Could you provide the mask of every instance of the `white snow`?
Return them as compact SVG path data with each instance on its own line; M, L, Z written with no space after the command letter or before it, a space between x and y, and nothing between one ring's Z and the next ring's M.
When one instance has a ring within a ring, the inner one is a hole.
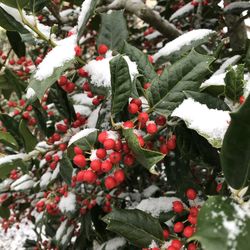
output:
M66 230L67 220L64 220L60 225L57 230L56 233L55 238L58 242L62 237L62 236L65 232Z
M77 133L73 136L71 138L69 141L68 146L69 146L75 142L76 141L82 138L87 136L91 133L97 131L97 129L95 128L88 128L84 129Z
M63 245L65 244L68 239L69 241L69 238L74 229L74 227L72 224L67 230L66 234L64 235L63 236L60 243Z
M219 148L221 147L223 138L228 127L231 119L228 111L224 111L215 109L210 109L204 104L194 101L191 97L183 101L173 112L171 116L175 116L180 118L185 121L188 128L195 130L201 135L207 139L214 147Z
M143 190L142 195L144 198L148 198L152 196L153 194L159 190L159 187L155 185L150 185L150 186Z
M192 2L190 2L188 3L176 11L170 16L169 20L171 21L175 19L179 19L178 18L183 16L187 14L193 10L194 9L194 5L193 7Z
M41 176L40 183L40 187L46 187L49 183L51 179L52 173L51 172L47 172L45 173Z
M65 196L61 197L60 201L58 205L58 206L62 213L71 212L75 211L76 207L76 195L74 193L70 192L69 191L66 197Z
M154 31L154 32L150 34L145 36L145 39L150 40L152 40L162 35L159 31Z
M82 3L81 10L81 11L78 18L78 29L80 29L86 18L89 11L90 11L92 0L86 0Z
M50 51L46 56L42 62L38 65L38 68L34 76L37 80L43 80L51 76L56 68L63 66L65 63L70 61L74 59L75 55L75 51L74 49L76 45L76 35L71 35L73 36L68 37L57 42L57 46Z
M111 85L111 81L110 66L109 62L114 57L111 57L107 58L102 59L104 60L95 61L97 60L92 60L87 64L86 64L84 68L88 73L90 75L91 81L92 84L99 87L101 86L106 87L110 87ZM131 61L128 56L123 56L123 57L126 61L128 65L131 80L135 79L134 78L138 73L138 71L136 63Z
M26 94L26 98L29 99L35 96L36 95L35 91L31 88L29 87L27 90Z
M92 111L92 112L88 118L87 122L87 126L90 128L94 128L96 127L99 115L99 112L101 108L101 105L99 105L96 109Z
M18 159L23 159L26 155L27 157L27 155L23 153L19 153L19 154L12 155L8 155L0 158L0 165L5 163L9 163Z
M109 250L115 250L119 249L119 248L124 246L126 243L126 242L125 238L121 237L114 237L116 238L111 238L113 239L106 241L108 242L104 242L101 246L96 249L99 250L104 250L102 249Z
M204 82L201 84L200 88L202 89L212 85L213 86L224 86L225 84L224 79L226 75L227 72L226 71L229 66L233 65L239 61L241 57L240 55L236 55L234 56L229 58L224 62L222 64L218 70L214 72L212 76Z
M86 93L79 93L75 94L71 97L73 101L75 104L84 105L90 106L94 105L92 103L92 98L89 98Z
M92 161L98 159L97 154L96 156L96 151L98 150L91 150L91 154L89 158L91 162Z
M116 141L119 139L119 135L116 131L112 131L111 130L107 131L107 137L108 139L112 139Z
M160 197L158 198L154 198L144 199L138 204L136 208L145 212L150 213L153 217L157 217L163 212L168 212L172 210L173 202L176 201L181 201L181 200L175 197Z
M85 116L89 116L91 114L91 110L88 106L80 105L73 105L75 112Z
M20 183L22 184L17 185L12 188L11 189L15 191L19 191L29 189L33 187L35 183L33 180L27 180L27 181Z
M0 191L1 193L8 190L10 186L13 181L12 179L8 178L6 179L4 179L0 184Z
M180 50L183 46L187 46L191 44L193 42L204 38L215 33L213 31L209 29L197 29L188 32L169 42L161 49L156 53L153 56L154 62L158 60L160 57L164 57L168 56L173 53Z

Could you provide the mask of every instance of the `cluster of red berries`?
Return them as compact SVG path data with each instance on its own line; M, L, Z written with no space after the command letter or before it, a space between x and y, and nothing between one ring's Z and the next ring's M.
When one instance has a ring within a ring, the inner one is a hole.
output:
M197 7L198 6L200 2L195 0L194 0L190 3L195 7ZM200 3L204 6L207 6L209 2L207 1L209 0L204 0Z

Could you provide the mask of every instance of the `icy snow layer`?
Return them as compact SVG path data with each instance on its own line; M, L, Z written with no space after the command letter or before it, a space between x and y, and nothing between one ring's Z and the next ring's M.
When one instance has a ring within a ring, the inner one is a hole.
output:
M126 240L122 237L116 237L108 241L103 243L100 247L97 248L97 250L115 250L119 249L119 248L124 246L126 244Z
M227 68L231 65L233 65L239 61L241 57L240 55L236 55L234 56L229 58L222 64L218 70L214 72L214 73L211 77L201 84L200 88L202 89L207 87L210 86L224 86L225 84L224 79L226 75L227 71L226 73Z
M214 33L215 32L209 29L195 29L197 30L193 30L182 35L168 43L161 49L155 54L153 56L154 62L158 60L161 57L165 57L173 53L174 52L179 51L183 46L187 46L191 44L192 42L205 38L205 37Z
M91 114L91 110L88 106L80 105L73 105L75 112L80 114L84 116L89 116Z
M78 29L80 29L83 23L84 22L88 12L89 12L89 11L91 7L92 0L86 0L82 3L81 10L81 11L78 18Z
M73 193L69 192L66 197L64 195L61 199L58 205L58 206L62 213L69 212L73 212L75 210L76 202L76 195Z
M67 62L74 59L75 55L75 51L74 49L76 45L76 35L71 35L73 36L68 37L57 42L57 46L50 51L39 65L37 70L34 76L36 79L41 81L51 76L56 68L60 67Z
M27 90L26 94L26 98L28 99L32 98L36 95L35 91L31 88L29 87Z
M194 5L193 7L192 2L190 2L188 3L182 7L172 14L170 18L168 19L171 21L175 19L179 19L178 18L183 16L190 12L194 9Z
M0 165L5 163L9 163L13 161L18 159L22 159L26 156L28 155L21 153L13 155L8 155L0 158Z
M220 148L226 131L229 125L231 119L228 111L224 111L215 109L210 109L205 105L195 101L191 98L188 98L181 103L173 112L171 116L175 116L180 118L185 121L187 127L194 130L207 139L210 144L216 148Z
M24 250L23 245L25 243L26 239L35 240L36 240L36 235L32 228L34 227L31 222L27 221L21 221L23 222L19 223L20 228L18 231L15 226L15 225L9 229L8 230L6 234L4 232L0 226L0 249L3 250Z
M110 57L102 60L97 61L95 60L90 61L88 64L84 66L84 68L89 74L91 79L91 83L96 86L99 87L110 87L111 85L111 81L110 66L109 62L114 57ZM123 57L126 61L128 65L131 79L132 81L134 78L138 73L138 71L136 63L131 61L128 56L123 56Z
M86 128L88 129L84 129L77 133L73 136L71 138L69 141L68 146L69 146L75 142L76 141L82 138L87 136L91 133L97 131L97 129L93 128Z
M145 212L149 213L154 217L158 217L161 213L165 213L171 211L173 205L171 204L175 201L179 201L181 200L175 197L160 197L158 198L154 198L144 199L138 204L136 208Z

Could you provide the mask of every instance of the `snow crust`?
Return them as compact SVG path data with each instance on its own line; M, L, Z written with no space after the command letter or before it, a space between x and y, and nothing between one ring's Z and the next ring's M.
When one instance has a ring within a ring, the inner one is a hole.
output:
M175 116L180 118L186 122L188 128L196 130L199 134L203 136L215 147L221 147L222 141L231 119L228 111L224 111L215 109L210 109L204 104L194 101L191 97L183 101L173 112L171 116Z
M26 155L27 154L21 153L13 155L8 155L0 158L0 165L6 163L10 163L15 160L19 159L23 159Z
M76 141L82 138L87 136L91 133L97 131L97 129L95 128L88 128L84 129L77 133L73 136L71 138L69 141L68 146L69 146L75 142Z
M96 249L98 250L116 250L125 245L126 243L126 242L125 238L121 237L116 237L112 239L107 241L108 242L103 243L99 248Z
M93 60L92 59L89 63L84 66L84 68L88 73L90 76L91 80L91 84L92 84L98 87L111 87L111 82L110 65L109 63L113 57L109 57L99 61ZM134 78L138 73L137 65L136 63L131 61L128 56L123 56L123 57L126 61L128 65L130 75L132 82Z
M78 29L80 29L91 7L92 0L86 0L82 3L81 10L81 11L78 18Z
M188 3L179 9L170 16L169 20L171 21L180 17L186 14L187 13L191 12L194 8L194 5L193 7L192 2L190 2Z
M41 176L40 183L40 187L46 187L49 183L51 179L52 175L52 173L51 172L47 172L45 173Z
M74 193L70 192L69 191L66 197L64 196L61 198L59 203L58 206L62 213L71 212L75 211L76 207L75 208L76 204L76 195Z
M74 59L75 55L75 51L74 49L76 45L76 35L71 35L73 36L68 37L57 42L57 46L50 51L46 56L42 62L38 65L38 68L34 76L37 80L43 80L51 76L56 68L63 66L66 63Z
M88 106L80 105L73 105L75 112L80 114L82 115L89 116L91 114L91 110Z
M27 90L26 94L26 98L29 99L35 96L36 95L35 91L31 88L29 87Z
M184 46L190 45L192 42L205 38L205 37L214 33L215 32L209 29L197 29L188 32L169 42L161 49L156 53L153 56L154 61L157 61L160 57L164 57L169 55L173 53L174 52L178 51Z

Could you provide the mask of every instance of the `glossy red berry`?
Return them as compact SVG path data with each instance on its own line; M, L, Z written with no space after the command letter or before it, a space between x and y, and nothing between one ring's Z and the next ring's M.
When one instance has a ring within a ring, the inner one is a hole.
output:
M77 146L74 147L74 152L76 155L80 155L84 153L83 152L81 148Z
M194 189L190 188L186 190L186 195L189 200L193 200L197 197L197 193Z
M94 172L90 170L86 170L84 174L84 179L87 183L92 184L96 181L97 177L95 173Z
M151 85L151 83L145 83L143 86L143 87L145 90L148 89Z
M98 140L100 143L104 143L105 139L107 139L108 133L107 135L107 131L102 131L98 136Z
M162 154L166 154L167 155L169 151L167 145L165 144L161 144L160 149L160 151Z
M101 55L107 54L105 53L108 51L108 47L104 44L100 44L98 47L98 53Z
M115 141L112 139L105 139L105 141L103 143L104 148L107 150L114 149L115 145Z
M105 180L104 182L105 186L108 190L112 189L117 186L117 182L114 177L110 176L108 176Z
M168 239L169 235L169 232L166 228L165 230L164 228L163 233L164 240Z
M190 238L193 234L194 232L194 228L190 226L186 226L184 229L183 234L186 238Z
M111 171L112 167L113 167L111 162L108 160L106 160L102 162L101 166L101 170L106 173L110 171Z
M123 126L126 128L133 128L134 126L134 125L133 121L127 121L123 123Z
M122 183L125 179L125 174L123 170L121 169L119 169L114 172L114 177L117 182L118 183Z
M184 209L184 207L182 203L182 202L179 201L175 201L171 204L173 204L173 211L177 213L182 213Z
M167 250L178 250L180 249L173 246L168 246Z
M195 216L190 215L188 216L188 220L192 225L196 225L197 223L197 217Z
M157 116L155 121L157 125L162 126L164 126L166 123L166 118L164 116L160 115L161 116Z
M109 157L109 161L110 159L111 163L116 164L120 162L122 157L121 158L121 153L117 152L112 152Z
M141 99L137 98L133 98L135 99L132 99L130 103L134 103L135 104L139 107L141 107L142 103Z
M169 150L174 150L176 147L176 141L173 139L169 139L167 142L167 146Z
M190 214L191 215L195 217L197 217L199 212L199 209L196 207L191 207L189 212Z
M84 182L85 170L82 170L78 172L76 178L77 181L80 182Z
M177 249L179 250L182 246L182 244L180 240L176 239L174 239L173 241L172 239L171 245Z
M66 76L61 76L58 81L58 84L61 86L63 86L67 84L68 80Z
M144 112L141 112L138 116L138 121L142 123L146 123L149 119L149 117L148 113Z
M96 159L92 161L91 160L90 166L93 171L99 172L101 169L102 162L100 160Z
M184 224L182 222L178 222L174 224L174 232L178 233L182 232L184 228Z
M157 130L157 125L153 122L151 122L147 124L146 129L148 134L155 134L156 133L158 129Z
M134 103L130 103L128 107L128 110L130 114L135 114L139 111L139 107Z
M130 155L132 154L128 154L124 156L124 164L127 166L132 166L134 164L135 160L134 156Z
M77 56L81 56L82 54L82 48L81 50L80 46L76 45L78 46L75 46L74 51L75 49L75 55Z
M245 101L245 97L244 96L240 96L239 101L240 104L243 104Z
M86 159L84 155L79 155L81 154L74 156L73 160L74 164L78 166L79 167L85 167L86 165Z
M100 159L104 159L105 158L107 154L105 149L99 148L101 149L97 149L96 152L96 156Z
M196 250L197 248L197 246L193 243L189 243L187 249L188 250Z

